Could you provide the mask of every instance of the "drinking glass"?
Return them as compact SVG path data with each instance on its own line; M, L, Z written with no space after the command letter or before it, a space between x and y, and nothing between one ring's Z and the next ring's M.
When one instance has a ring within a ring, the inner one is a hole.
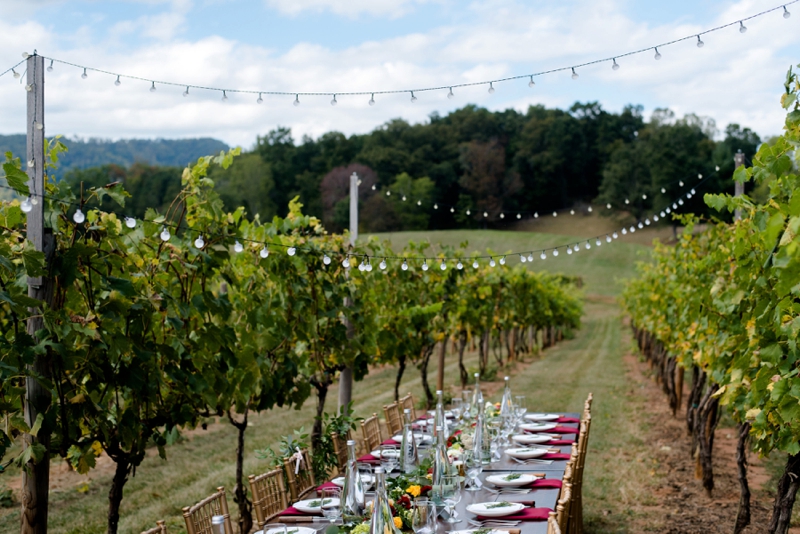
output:
M479 491L480 488L477 485L475 481L482 472L483 464L482 459L479 455L475 455L474 451L465 451L463 456L468 482L465 488L466 491Z
M462 392L462 414L466 417L470 417L472 391L469 389L463 389Z
M458 523L462 521L453 517L455 506L461 501L461 477L458 475L447 475L442 477L441 496L448 512L448 517L443 521L446 523Z
M417 534L433 534L435 531L435 516L436 518L435 504L424 497L419 497L414 500L412 507L412 514L411 521L413 531Z
M451 411L456 421L459 421L461 416L463 405L463 400L455 396L451 401Z
M331 522L329 523L334 523L341 515L340 496L342 491L338 488L325 488L319 492L321 499L321 507L323 516Z
M392 445L381 445L380 450L381 458L381 465L387 474L391 472L399 463L399 452L396 446Z
M358 472L361 479L363 488L365 493L370 491L373 487L375 481L373 473L372 466L368 464L362 463L358 463L357 466Z
M515 397L516 401L515 406L516 404L516 410L518 419L521 423L527 411L526 397L523 395L519 395Z

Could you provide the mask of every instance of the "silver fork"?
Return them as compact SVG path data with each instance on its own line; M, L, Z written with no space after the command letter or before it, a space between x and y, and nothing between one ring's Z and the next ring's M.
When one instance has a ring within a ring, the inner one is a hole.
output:
M532 459L526 460L522 460L515 458L511 458L516 462L520 464L528 465L529 464L539 464L548 465L553 463L553 460Z
M500 489L484 487L485 490L491 493L496 494L527 494L532 490L523 488L513 489Z
M489 520L479 521L472 519L467 521L472 525L477 527L494 526L506 526L504 527L517 526L521 521L503 520L498 519L496 520Z

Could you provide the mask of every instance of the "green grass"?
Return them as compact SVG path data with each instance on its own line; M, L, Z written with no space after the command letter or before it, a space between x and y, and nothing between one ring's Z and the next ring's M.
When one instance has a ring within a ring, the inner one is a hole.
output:
M599 248L592 240L590 250L584 249L585 239L556 234L485 230L450 230L446 231L402 232L373 235L380 240L389 240L394 251L399 251L410 241L431 243L432 256L440 250L439 244L457 247L466 240L469 244L466 250L484 252L489 250L494 254L502 255L514 252L525 252L580 242L581 251L568 256L562 246L558 257L553 257L549 249L547 260L541 260L538 254L534 255L534 262L525 264L529 269L580 276L584 279L584 293L611 296L618 295L621 289L620 280L635 276L635 262L646 259L639 251L647 251L649 247L619 239L607 244L604 240ZM518 257L508 257L509 265L517 265ZM372 236L365 236L361 239L367 239Z

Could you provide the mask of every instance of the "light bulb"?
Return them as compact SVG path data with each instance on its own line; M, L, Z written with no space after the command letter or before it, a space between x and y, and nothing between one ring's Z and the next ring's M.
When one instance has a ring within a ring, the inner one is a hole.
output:
M645 194L643 194L642 197L643 200L646 200L647 199L647 195Z
M53 60L51 60L49 66L47 67L47 71L49 72L53 72Z
M609 243L613 240L612 239L611 237L607 235L606 238L606 242Z
M259 93L258 99L256 100L257 104L259 104L263 103L262 93Z
M489 263L490 267L495 267L496 265L495 260L492 258L491 258Z
M489 94L493 94L495 91L494 87L492 82L490 82L490 85L488 91Z
M671 208L669 207L667 207L665 211L666 211L667 214L671 213Z
M410 101L413 103L417 101L417 97L414 94L412 90Z
M37 196L36 198L35 196L30 198L31 202L31 204L35 206L38 205L39 202Z
M606 206L607 209L611 209L612 207L610 203L607 203Z
M634 226L632 226L629 228L629 232L631 233L635 233L636 229Z
M576 243L573 248L574 252L579 252L580 250L580 248L578 244Z
M575 70L574 66L572 69L572 74L571 76L573 80L579 79L578 78L579 76Z
M684 206L684 202L683 199L679 199L678 202L678 204L682 206L683 204Z
M675 203L672 204L672 209L675 210L678 208L677 204Z
M698 180L701 180L703 177L704 176L700 173L698 173Z
M660 213L660 215L663 219L665 216L665 212L663 210Z
M169 240L171 236L169 231L167 227L165 227L167 226L163 227L161 233L160 232L160 237L162 241L169 241Z
M368 105L370 106L374 106L375 104L374 94L371 94L371 97L369 101L368 100Z
M83 70L83 73L81 74L81 78L84 79L88 78L88 75L85 67Z
M205 243L202 235L199 235L194 242L194 246L198 249L202 249L204 247Z
M27 84L25 85L25 89L27 92L31 92L33 89L33 85L29 84Z
M12 70L13 76L15 79L19 79L21 76L21 74L17 72L14 68L10 69Z
M417 203L418 206L421 206L422 205L421 200L418 200Z
M408 269L408 265L406 260L404 260L402 266L401 264L401 268L403 271L407 271Z
M454 98L454 94L452 88L452 86L449 90L449 93L447 94L447 98L450 99Z
M593 210L592 206L589 206L587 209L587 211L591 213Z
M630 203L629 199L626 198L624 202L625 202L626 205L630 204Z
M402 200L403 201L405 202L407 198L405 197L407 196L403 195Z
M381 270L385 270L387 267L387 265L385 259L380 262L379 267Z
M627 235L627 229L623 228L621 231L622 235Z
M690 192L693 195L697 194L696 193L695 189L693 187Z
M120 86L121 84L120 76L118 75L114 83L116 87L117 86Z
M645 221L645 225L649 226L651 223L650 219L648 218L646 218Z
M32 159L27 161L27 166L30 170L31 169L35 166L35 161Z
M535 83L533 79L533 75L532 77L531 75L530 80L528 83L528 86L532 88L535 86Z
M519 212L516 216L517 219L521 219L521 215Z
M296 249L294 246L290 246L287 250L287 254L290 256L294 256L296 253Z
M721 168L717 165L716 167L715 165L715 170L718 172L720 169Z
M573 253L572 248L568 246L567 249L567 251L568 255L572 255Z
M533 254L531 253L529 253L527 257L528 262L533 262Z
M485 218L488 217L488 212L483 212L483 215Z
M547 252L542 251L541 255L540 256L541 259L544 260L545 260L547 256L546 253Z
M150 90L150 92L155 92L156 90L155 84L156 83L152 82Z
M348 269L351 267L350 258L346 256L342 263L342 266L347 269Z
M682 187L684 186L684 182L682 181L683 180L679 181L679 186Z
M371 188L374 192L376 190L376 186L374 183L371 187Z
M787 19L790 18L791 14L786 7L787 6L783 6L784 11L783 16L783 18Z
M687 199L691 199L692 198L692 194L691 193L687 193L686 197Z
M392 191L388 190L387 189L386 196L391 196L391 192Z
M642 229L644 226L642 222L640 220L637 225L639 229Z
M701 39L699 35L697 37L697 41L696 45L698 48L702 48L704 46L704 42Z
M85 220L85 216L83 212L82 212L80 208L78 208L73 215L73 219L75 223L80 224L84 222Z
M336 95L334 94L332 99L330 103L332 106L336 106L338 102L336 98Z
M438 210L438 204L434 204L433 208L436 210Z
M323 261L322 259L324 265L329 265L331 262L331 258L326 254L324 254L323 259Z
M299 94L296 94L296 97L294 101L293 100L293 105L296 107L300 105L299 96Z
M242 244L237 240L236 239L234 246L234 251L237 253L241 253L244 249Z
M42 123L37 121L38 122L34 122L34 125L37 130L43 130L44 127Z
M424 261L423 259L422 269L423 271L427 271L428 270L428 266L425 259Z
M456 265L456 267L458 270L462 270L463 269L463 265L461 261L458 261Z
M440 263L440 270L444 271L445 269L446 271L446 263L442 260Z
M32 211L33 206L30 200L30 196L21 202L20 206L21 210L25 213L30 213L28 212Z
M597 237L595 244L598 247L600 247L602 244L601 240L598 238Z
M659 220L659 216L657 215L653 215L653 221L656 222Z
M662 187L661 189L661 193L663 194L666 193L666 189Z
M560 254L559 253L558 249L554 249L552 253L554 257L556 257Z
M744 25L742 21L740 21L740 25L739 32L743 34L747 32L747 27L745 26Z
M571 215L574 215L575 214L574 209L571 209L570 212Z
M654 59L656 60L660 60L662 57L656 46L655 50Z
M370 261L368 259L367 261L366 270L367 272L371 272L373 269L373 268Z
M451 207L450 210L451 213L454 213L455 209L454 211L454 208Z
M362 261L358 266L358 270L362 272L366 269L365 264L362 259Z
M502 213L500 213L499 217L500 219L504 219L504 214Z
M588 251L591 247L591 246L589 242L588 241L585 243L585 247Z
M471 211L468 209L467 211L466 209L466 214L467 216L471 215Z
M259 253L260 257L266 259L269 255L269 251L267 246L264 246ZM330 263L330 258L326 257L322 260L324 261L326 265ZM327 262L325 262L325 259L327 259Z
M616 71L617 69L618 71L620 67L619 64L615 61L617 60L613 59L612 69Z
M612 236L614 240L615 239L619 239L617 238L619 237L617 232L613 232Z
M526 257L522 254L520 254L520 262L522 263L526 263L527 261Z
M505 257L504 255L499 261L500 265L505 265L506 262Z
M539 217L538 212L535 212L534 214L534 218L538 218Z
M555 210L552 215L553 217L557 217L557 213Z
M223 101L227 101L228 99L227 95L225 90L223 90L223 94L221 100Z
M183 96L186 97L189 95L189 87L188 85L183 93Z

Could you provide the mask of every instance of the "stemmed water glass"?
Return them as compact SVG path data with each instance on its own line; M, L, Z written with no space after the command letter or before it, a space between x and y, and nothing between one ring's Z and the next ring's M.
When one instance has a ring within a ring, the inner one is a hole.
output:
M461 477L458 475L447 475L442 477L441 496L448 512L448 517L443 521L446 523L457 523L462 521L453 517L455 506L461 501Z
M515 396L516 401L515 405L515 409L518 421L518 423L522 422L527 411L526 399L524 395Z
M341 505L340 500L341 490L338 488L325 488L320 491L321 503L321 508L323 516L333 524L341 515Z
M476 480L482 472L483 466L481 455L475 455L474 451L469 450L464 452L463 459L466 471L467 479L468 483L464 486L466 491L479 491L480 488L476 485Z
M380 455L381 465L384 469L385 473L389 473L396 467L399 462L399 452L396 446L392 445L381 445L380 450Z
M432 534L435 530L434 524L436 515L434 503L423 497L417 497L413 503L411 521L413 531L417 534Z
M456 421L460 421L461 413L462 415L463 401L461 398L455 397L451 400L451 411Z
M375 480L373 474L372 466L368 464L364 463L358 463L357 465L359 477L360 477L364 491L365 493L370 491L374 485Z

